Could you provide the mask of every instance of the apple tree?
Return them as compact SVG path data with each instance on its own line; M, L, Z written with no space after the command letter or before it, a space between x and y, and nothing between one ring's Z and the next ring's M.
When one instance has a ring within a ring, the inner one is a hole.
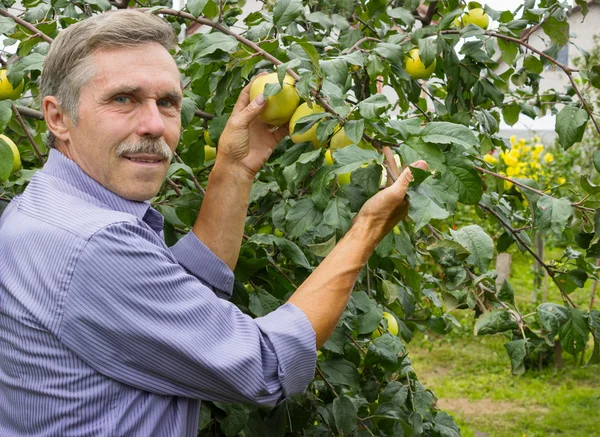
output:
M176 56L185 88L182 137L164 187L151 203L165 216L165 239L170 245L190 230L201 204L220 135L241 89L259 72L276 73L276 81L264 87L266 97L278 95L288 74L305 109L294 121L293 135L282 140L258 176L252 189L243 245L235 272L234 304L256 318L280 306L343 236L363 203L398 176L398 168L424 158L430 171L413 170L409 215L382 241L360 275L347 308L333 335L318 354L315 378L304 395L289 399L272 410L219 403L202 403L198 435L309 435L460 436L460 432L450 415L436 408L436 395L421 384L410 362L410 341L417 331L449 332L458 322L451 313L454 308L472 309L476 335L504 334L513 373L523 374L528 357L559 340L566 352L580 356L588 344L593 348L590 365L600 362L600 312L577 295L587 281L597 281L596 260L600 258L598 176L600 156L590 174L564 174L561 183L546 184L531 178L507 175L501 168L513 149L509 141L498 135L501 120L512 126L520 115L532 118L555 113L559 147L576 148L586 128L600 133L597 117L584 97L591 88L600 88L600 66L583 50L579 69L557 62L559 48L569 43L569 2L526 0L516 11L498 11L474 2L399 0L271 0L239 22L243 4L235 0L189 0L180 11L164 0L94 0L73 2L65 0L1 0L0 21L4 49L0 59L12 92L24 81L24 90L16 95L0 94L0 126L17 147L21 165L14 171L16 153L5 140L0 141L0 208L23 190L47 157L46 132L38 98L40 73L45 54L60 30L86 17L113 8L137 8L164 17L182 37ZM536 258L560 291L560 300L541 304L527 315L520 309L509 281L495 285L494 256L513 247ZM552 235L566 247L562 257L550 262L538 258L531 239L534 232ZM540 92L539 84L548 66L562 71L572 84L568 89ZM547 45L543 50L529 42L535 31ZM189 34L184 30L200 27L200 32ZM575 0L586 12L586 1Z

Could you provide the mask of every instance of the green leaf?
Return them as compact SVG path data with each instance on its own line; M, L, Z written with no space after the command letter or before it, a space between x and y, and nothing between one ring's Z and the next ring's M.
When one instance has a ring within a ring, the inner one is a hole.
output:
M354 171L365 164L382 163L383 157L373 150L362 149L355 145L351 145L340 149L338 149L333 152L333 157L335 161L334 170L334 174L342 174Z
M467 127L459 124L444 122L431 122L424 127L421 133L421 137L426 143L441 144L455 144L464 147L467 151L471 150L480 143L474 133Z
M202 12L208 1L209 0L190 0L187 2L187 6L189 11L193 16L197 18L198 17L202 14Z
M504 120L509 126L512 126L518 121L521 110L520 105L514 104L506 105L502 108L502 112Z
M389 125L392 129L399 133L404 140L406 140L410 137L419 135L421 131L421 122L419 118L411 118L403 120L390 120Z
M393 369L397 367L399 354L404 349L399 338L388 333L385 333L374 340L369 344L365 360L365 366L372 366L376 364L380 364L385 368Z
M397 44L387 43L378 43L372 51L377 54L391 62L398 65L402 65L403 63L404 52L401 47Z
M16 31L16 26L15 22L11 19L7 17L0 17L0 33L6 35L12 34Z
M354 144L358 144L362 137L364 131L364 127L365 123L363 119L357 120L350 120L345 123L344 127L345 133L348 137Z
M249 410L247 406L239 404L227 404L219 402L214 402L214 405L226 413L222 415L217 415L217 420L220 425L222 430L226 437L233 437L238 435L244 428L248 422Z
M571 106L566 106L557 114L555 129L559 137L559 143L565 150L569 148L574 144L582 140L586 125L588 121L588 115L585 110Z
M451 190L458 193L458 200L462 203L471 205L478 203L482 196L483 192L483 183L481 177L475 169L472 162L468 159L451 153L446 153L446 167L442 174L442 182Z
M273 296L263 289L260 288L256 290L249 293L249 308L252 313L257 317L262 317L268 314L276 309L281 306L281 302L277 298Z
M387 11L388 16L395 19L399 20L407 26L411 26L415 23L415 19L411 11L401 7L397 7L399 8L394 8Z
M359 111L361 116L366 119L378 119L381 114L391 107L390 102L384 94L375 94L362 101L358 105Z
M563 349L572 355L575 355L584 350L586 344L590 333L587 321L582 310L572 308L570 310L568 319L559 330L559 335Z
M515 59L519 52L519 46L515 43L498 38L497 42L500 49L502 53L502 58L507 65L513 65Z
M293 22L298 16L302 14L303 8L302 2L299 0L276 0L273 10L273 20L274 24L280 27L286 26Z
M332 81L340 86L344 86L346 82L349 73L348 70L348 66L347 62L342 59L337 59L321 60L320 65L326 76L328 80Z
M439 433L440 437L459 437L461 436L459 427L456 424L451 416L447 413L442 411L437 413L434 419L434 429Z
M457 242L450 240L438 240L429 246L427 249L435 260L436 262L445 267L450 267L459 265L471 254L467 249Z
M336 427L341 436L352 435L357 426L357 411L352 401L347 397L341 395L333 400L333 413Z
M504 302L507 303L514 305L515 301L514 300L514 291L508 280L504 280L500 289L497 294L498 299L499 299Z
M553 16L551 16L542 24L542 28L552 41L560 46L563 46L569 42L569 23L565 21L560 21Z
M512 371L513 375L522 375L525 371L524 360L528 353L529 345L527 339L522 339L520 340L512 341L505 344L505 347L510 358L511 362Z
M431 38L424 38L418 40L419 53L419 57L427 69L433 62L434 62L437 54L437 47L436 40Z
M348 200L340 197L335 197L330 200L323 214L323 223L331 226L336 229L341 229L344 234L349 228L351 224L351 217L350 206Z
M11 175L14 163L14 156L11 148L4 140L0 139L0 181L4 181Z
M33 53L19 60L18 64L22 71L41 71L45 57L38 53Z
M420 138L412 137L406 142L400 145L400 153L404 162L409 163L409 164L419 160L424 160L428 163L430 171L444 169L445 156L437 146L427 143Z
M359 387L360 383L359 374L354 364L342 358L335 358L318 364L321 370L325 375L329 383L336 385L340 385L355 389Z
M284 238L279 238L275 237L274 240L275 245L279 248L284 256L294 263L303 267L312 271L312 267L307 259L305 255L299 247L293 242Z
M569 309L557 304L551 303L544 303L538 306L536 313L541 326L545 332L547 332L547 336L553 343L553 339L559 330L569 318Z
M192 37L198 36L198 38L194 40L193 50L194 54L194 58L197 62L205 58L210 61L209 56L213 54L218 50L228 53L234 53L238 47L238 42L232 37L219 32L204 34L197 34Z
M10 100L2 100L0 103L0 132L4 132L13 115L12 108Z
M487 271L494 254L494 242L484 230L478 225L471 225L460 228L458 231L451 230L451 234L454 240L459 243L470 252L470 256L466 260L466 262L472 265L476 265L482 274Z
M335 247L337 240L335 234L327 241L323 243L312 244L308 244L307 246L311 252L315 255L319 257L326 257L331 251Z
M408 191L410 197L409 212L409 216L414 222L414 230L417 231L427 224L433 219L447 219L450 213L443 207L439 205L436 201L438 198L432 190L425 184L422 184L415 188L410 187Z
M529 56L526 56L523 62L523 66L525 67L527 71L536 74L541 74L543 71L543 64L537 57L532 55L527 55Z
M544 234L551 230L556 235L561 237L573 213L573 209L569 200L570 199L564 198L557 199L547 196L543 196L538 200L535 212L535 219L536 229L543 234Z
M518 329L519 325L512 317L510 313L506 310L502 309L503 310L496 310L488 312L478 318L475 326L474 333L476 335L488 335Z
M305 197L296 202L289 211L286 216L286 232L292 237L299 237L308 231L317 227L322 222L323 214L317 208L312 199Z

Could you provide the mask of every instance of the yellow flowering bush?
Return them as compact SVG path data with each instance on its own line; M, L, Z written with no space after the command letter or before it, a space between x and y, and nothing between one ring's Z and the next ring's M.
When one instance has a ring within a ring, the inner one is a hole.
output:
M499 174L506 176L512 179L532 179L544 186L557 184L562 185L567 181L563 176L559 176L555 170L550 164L554 162L554 158L553 154L549 152L545 152L545 146L541 144L539 136L534 137L531 142L527 141L524 137L518 140L514 134L510 139L511 148L507 150L495 150L483 156L483 160L490 165L497 167ZM505 189L510 189L513 185L510 181L504 181Z

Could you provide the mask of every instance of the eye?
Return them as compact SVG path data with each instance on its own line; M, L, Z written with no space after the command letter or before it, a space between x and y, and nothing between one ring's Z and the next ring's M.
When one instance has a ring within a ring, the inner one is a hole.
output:
M176 106L175 102L173 100L169 99L160 99L157 104L158 104L158 106L165 108L172 108Z
M120 95L115 97L114 100L117 103L124 104L129 102L129 98L125 96Z

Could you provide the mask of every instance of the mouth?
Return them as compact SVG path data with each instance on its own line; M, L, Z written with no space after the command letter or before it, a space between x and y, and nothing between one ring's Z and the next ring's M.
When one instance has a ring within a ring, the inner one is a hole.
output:
M149 154L137 154L133 155L123 155L122 157L128 160L137 164L143 164L150 165L163 163L164 159L157 155Z

